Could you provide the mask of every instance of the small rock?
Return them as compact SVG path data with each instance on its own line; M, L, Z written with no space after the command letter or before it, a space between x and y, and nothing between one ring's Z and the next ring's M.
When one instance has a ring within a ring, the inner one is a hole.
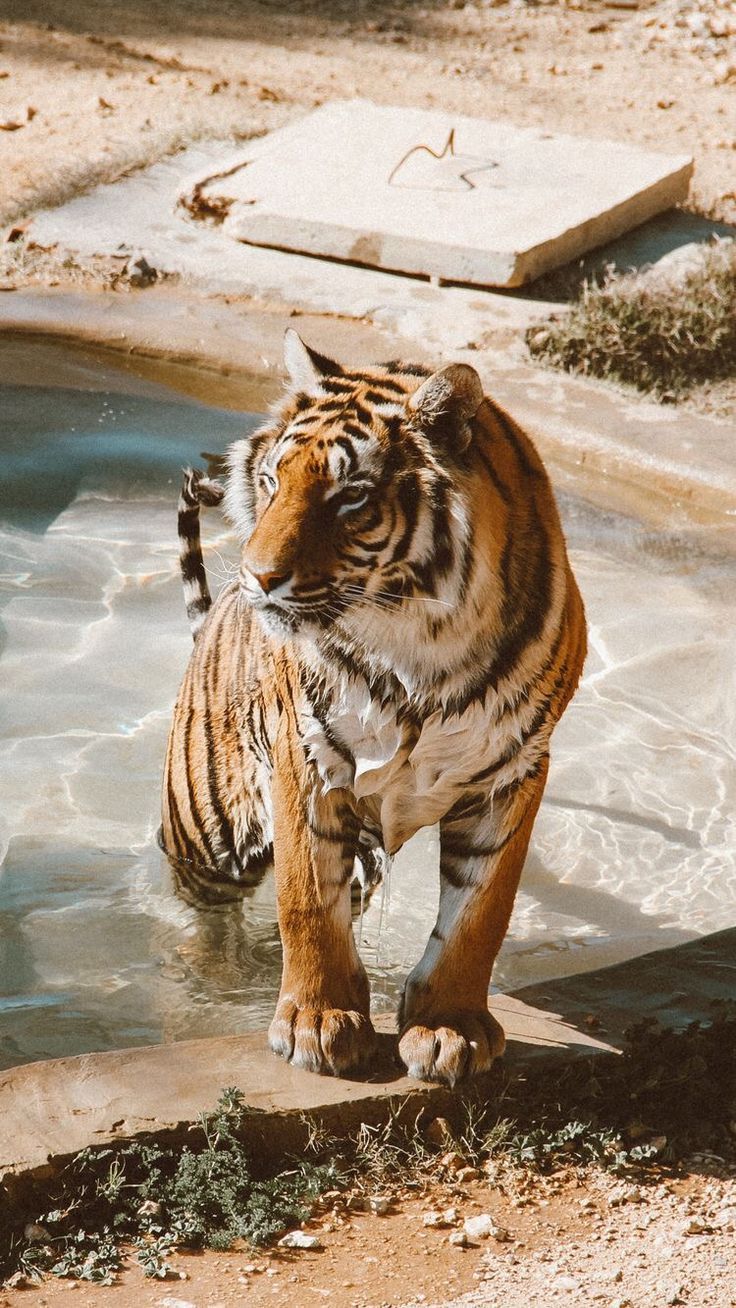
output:
M695 1235L702 1235L711 1233L711 1227L699 1217L693 1216L686 1221L682 1229L682 1234L686 1236Z
M683 1302L684 1289L683 1285L675 1282L671 1283L659 1281L656 1286L657 1291L661 1298L663 1303L667 1305L677 1305Z
M429 1211L423 1215L422 1221L424 1226L430 1228L438 1228L445 1225L442 1215L435 1211Z
M464 1224L464 1229L467 1235L472 1239L481 1239L489 1237L495 1226L495 1224L490 1214L482 1214L478 1216L466 1218Z
M347 1207L349 1211L356 1212L365 1212L369 1210L368 1200L362 1195L351 1195L347 1202Z
M448 1151L440 1158L440 1165L451 1171L456 1172L465 1165L465 1161L461 1155L455 1151Z
M571 1292L580 1289L581 1283L577 1278L565 1275L561 1275L555 1277L552 1283L554 1289L562 1290Z
M458 1169L456 1173L456 1178L459 1184L463 1184L469 1181L477 1178L479 1174L477 1168L470 1166L466 1166Z
M368 1201L370 1211L377 1215L386 1215L390 1207L390 1201L388 1197L384 1196L371 1196Z
M464 1224L464 1229L469 1239L484 1239L489 1237L504 1243L510 1239L508 1232L497 1226L490 1214L482 1214L478 1216L466 1218Z
M435 1147L447 1150L455 1145L456 1141L451 1127L448 1121L443 1117L436 1117L428 1125L425 1132L425 1138L427 1143Z
M279 1247L303 1249L318 1249L322 1247L318 1236L311 1234L299 1229L286 1233L278 1242Z
M158 278L158 273L156 269L148 263L144 256L140 256L136 260L129 262L126 269L130 285L135 288L145 288L153 284Z
M173 1296L166 1296L158 1301L160 1308L196 1308L196 1306L192 1301L186 1300Z
M9 1277L4 1283L6 1288L17 1289L25 1289L29 1287L30 1281L22 1272L18 1271Z
M638 1186L617 1186L608 1197L608 1205L611 1207L617 1207L629 1203L640 1203L644 1201L644 1194Z
M458 1220L458 1210L454 1206L447 1209L442 1215L444 1223L449 1226L454 1225Z
M469 1245L468 1236L465 1230L460 1230L458 1231L453 1231L448 1238L448 1244L455 1246L465 1248Z
M732 1229L736 1228L736 1206L732 1207L725 1207L717 1212L714 1219L713 1224L720 1228Z

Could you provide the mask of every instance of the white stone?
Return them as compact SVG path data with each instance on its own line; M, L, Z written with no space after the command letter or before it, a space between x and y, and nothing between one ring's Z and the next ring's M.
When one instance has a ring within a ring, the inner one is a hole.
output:
M424 1214L422 1220L423 1226L430 1228L436 1228L445 1225L441 1214L435 1211L431 1211Z
M321 1245L319 1238L314 1235L298 1229L288 1233L278 1241L279 1247L303 1249L319 1249Z
M466 1218L464 1224L464 1229L469 1238L476 1239L487 1238L491 1233L495 1225L492 1218L489 1214L482 1214L478 1216Z
M617 236L686 198L693 166L690 157L655 154L620 143L593 141L435 111L378 106L364 100L329 103L300 121L244 145L238 161L193 181L181 198L192 213L225 213L224 230L237 240L448 280L484 285L518 286Z
M466 1218L464 1222L464 1231L470 1239L484 1239L490 1237L500 1241L506 1241L510 1238L504 1229L497 1226L490 1214L481 1214L477 1216Z

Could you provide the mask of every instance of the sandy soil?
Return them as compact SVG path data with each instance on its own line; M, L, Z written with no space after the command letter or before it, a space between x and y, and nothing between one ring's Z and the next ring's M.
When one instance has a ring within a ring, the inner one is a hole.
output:
M115 1288L48 1279L42 1286L0 1292L0 1308L20 1308L24 1304L110 1308L224 1308L232 1304L310 1306L326 1301L344 1308L396 1308L400 1305L473 1305L477 1308L543 1308L560 1303L575 1308L599 1302L604 1308L663 1308L672 1303L694 1308L730 1308L736 1301L736 1185L727 1168L700 1157L689 1175L633 1185L600 1173L561 1172L544 1179L517 1172L500 1187L483 1179L433 1186L417 1196L406 1190L383 1216L354 1212L343 1197L330 1199L308 1227L321 1241L320 1251L275 1250L254 1255L248 1251L171 1256L174 1275L165 1281L146 1281L136 1267L125 1272ZM463 1230L464 1219L490 1213L499 1234L460 1247L450 1243L450 1236Z
M244 136L265 130L330 97L365 95L378 101L440 107L605 138L627 139L658 150L694 153L697 163L691 206L714 218L736 220L736 7L732 0L661 0L658 6L635 11L632 0L569 0L568 4L494 0L464 5L461 0L295 0L123 0L115 5L91 0L0 0L0 223L7 224L41 206L57 203L91 184L154 159L195 137Z

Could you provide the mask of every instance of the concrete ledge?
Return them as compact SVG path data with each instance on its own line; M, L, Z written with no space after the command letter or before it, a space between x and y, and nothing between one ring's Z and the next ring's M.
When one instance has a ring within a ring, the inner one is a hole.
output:
M378 1122L404 1103L414 1117L425 1107L435 1114L449 1110L457 1092L411 1081L396 1062L392 1018L379 1019L379 1054L370 1080L327 1079L288 1066L268 1051L264 1033L94 1054L26 1065L0 1074L0 1173L11 1186L30 1178L43 1179L82 1147L122 1142L135 1136L184 1138L198 1114L213 1107L223 1087L235 1085L242 1089L250 1113L249 1132L254 1148L267 1157L299 1147L303 1133L302 1114L310 1114L338 1133L349 1133L361 1122ZM621 1048L625 1028L647 1016L675 1028L710 1017L714 1000L732 998L736 985L736 929L591 973L523 989L515 995L495 995L489 1005L506 1030L508 1043L504 1064L512 1073L533 1064L535 1075L579 1055L612 1056ZM493 1095L497 1081L493 1074L478 1084L479 1092Z
M362 1121L378 1120L409 1096L417 1110L428 1105L438 1112L453 1093L441 1087L423 1085L407 1077L397 1059L393 1018L378 1019L379 1045L374 1069L367 1080L322 1077L292 1067L269 1052L265 1032L92 1054L29 1064L0 1073L0 1174L42 1174L47 1165L89 1146L118 1142L137 1135L177 1134L196 1120L198 1114L213 1107L223 1087L235 1085L243 1092L257 1137L267 1114L269 1130L282 1148L303 1113L315 1114L324 1123L345 1133ZM614 1047L567 1023L556 1014L540 1011L509 996L496 996L490 1006L506 1030L511 1059L536 1051L616 1052Z
M406 323L388 326L316 312L296 314L297 325L311 344L348 362L401 356L422 361L466 361L478 369L489 392L530 430L559 487L573 491L601 507L635 515L654 528L704 531L717 549L734 549L733 512L736 495L732 425L679 409L649 403L605 385L569 377L532 366L509 353L462 349L447 339L435 340ZM180 288L160 288L123 295L108 292L24 291L0 297L0 336L45 337L114 350L134 368L222 406L265 405L282 391L282 334L290 319L283 305L207 299ZM434 297L455 293L423 288Z

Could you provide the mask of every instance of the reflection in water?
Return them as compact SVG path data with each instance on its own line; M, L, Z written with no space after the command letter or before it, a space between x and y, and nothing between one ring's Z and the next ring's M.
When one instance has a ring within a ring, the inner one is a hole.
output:
M248 1029L267 1024L277 991L280 955L272 877L267 877L240 906L201 914L173 896L168 870L154 843L160 774L169 716L190 645L178 578L175 512L180 466L204 449L221 449L254 420L184 401L171 391L59 354L54 386L5 386L3 397L0 613L4 629L3 807L0 830L0 1065L59 1054ZM675 539L649 535L630 521L604 516L572 500L562 508L592 629L585 684L553 739L553 766L510 932L495 973L496 984L507 988L595 967L732 924L736 899L734 792L733 571L728 561L694 556ZM360 947L372 977L376 1008L392 1008L407 969L420 953L434 918L437 894L437 835L422 831L396 861L389 885L378 890L364 914ZM222 575L231 545L217 515L206 521L211 576Z

